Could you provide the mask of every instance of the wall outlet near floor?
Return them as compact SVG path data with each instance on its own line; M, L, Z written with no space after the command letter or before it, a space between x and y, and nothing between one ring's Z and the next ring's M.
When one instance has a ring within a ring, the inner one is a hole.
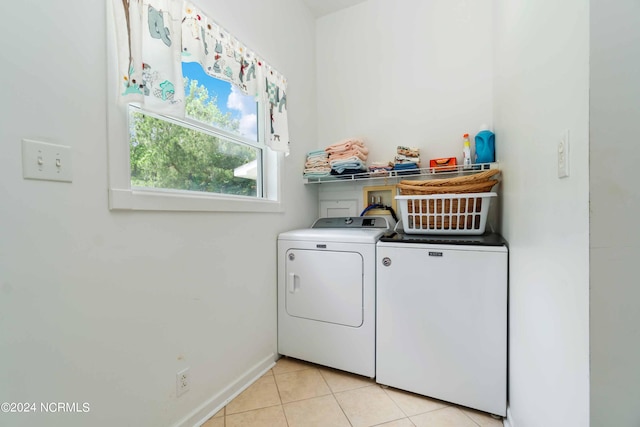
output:
M189 368L185 368L176 374L176 396L180 396L186 392L190 389L190 375Z
M558 178L564 178L569 177L569 130L566 130L561 133L559 142L558 143L557 153L558 171Z

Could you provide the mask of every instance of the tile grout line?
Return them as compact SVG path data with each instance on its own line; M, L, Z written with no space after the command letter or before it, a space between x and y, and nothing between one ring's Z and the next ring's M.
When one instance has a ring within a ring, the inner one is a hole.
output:
M331 391L331 395L338 405L338 408L340 408L340 410L351 427L353 427L353 422L352 424L351 420L340 403L340 402L336 396L336 394L331 387L322 373L322 371L320 371L320 375Z
M464 411L460 410L460 412L461 412L469 419L475 424L479 427L483 427L472 418Z
M321 376L327 385L330 391L331 391L331 395L338 405L345 418L351 427L354 427L353 424L344 410L344 409L335 395L334 391L328 383L325 377L322 372L322 370L319 370Z
M381 389L385 394L398 408L405 416L405 418L409 419L409 416L396 401L387 391L388 387L386 388L382 388L384 387L380 386Z
M232 402L228 402L223 409L224 411L223 417L224 419L223 426L226 427L226 421L228 416L238 415L241 414L245 414L249 412L261 410L270 408L274 408L280 406L282 410L285 415L285 420L287 423L287 427L288 427L288 420L286 420L286 415L283 407L282 400L275 376L272 368L271 371L276 389L278 393L278 397L280 402L279 404L271 405L257 408L249 409L233 413L234 414L226 414L227 406ZM266 373L256 381L256 382L263 378L267 377Z
M409 417L406 413L400 406L392 397L387 391L388 387L384 389L381 385L376 383L375 385L379 387L389 399L400 411L404 416L404 418L400 418L395 420L391 420L390 422L395 421L402 419L407 419L413 424Z
M271 369L274 380L274 381L280 402L280 406L285 419L285 423L287 424L287 427L289 427L289 421L287 417L286 412L284 409L284 405L282 399L275 372L274 373L273 368Z

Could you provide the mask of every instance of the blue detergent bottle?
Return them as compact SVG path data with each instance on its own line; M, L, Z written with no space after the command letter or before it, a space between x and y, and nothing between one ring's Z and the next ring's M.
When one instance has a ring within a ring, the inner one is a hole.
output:
M486 125L482 125L480 130L475 137L475 149L476 153L475 158L475 163L488 163L495 162L495 137L494 133L490 131Z

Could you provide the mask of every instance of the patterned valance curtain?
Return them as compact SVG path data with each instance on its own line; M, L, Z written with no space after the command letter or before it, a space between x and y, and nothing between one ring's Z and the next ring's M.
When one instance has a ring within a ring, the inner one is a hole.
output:
M190 2L175 0L113 0L117 39L119 81L123 82L119 89L119 99L124 102L137 102L149 110L180 117L185 116L184 92L181 62L198 62L206 73L216 78L228 81L238 87L242 92L262 99L265 108L266 126L264 134L268 136L265 141L273 150L288 152L289 146L286 92L288 83L284 77Z
M170 0L113 0L118 55L119 91L120 99L126 103L137 102L150 110L180 117L184 116L184 91L181 67L181 26L182 2Z

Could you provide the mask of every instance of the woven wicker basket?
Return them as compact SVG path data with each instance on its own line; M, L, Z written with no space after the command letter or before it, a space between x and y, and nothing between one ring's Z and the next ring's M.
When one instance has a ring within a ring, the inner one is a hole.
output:
M417 195L440 194L452 194L475 193L488 192L500 181L494 180L485 180L487 181L482 181L456 185L438 185L434 186L426 185L416 185L398 184L397 187L401 195Z
M497 169L493 169L469 175L451 178L427 180L402 180L397 186L400 195L419 195L442 194L459 194L489 192L499 181L496 179L490 179L501 171Z
M489 170L464 176L449 178L426 180L401 180L399 184L415 186L422 186L424 185L432 187L437 186L448 186L470 184L486 181L500 173L500 169L493 169Z

